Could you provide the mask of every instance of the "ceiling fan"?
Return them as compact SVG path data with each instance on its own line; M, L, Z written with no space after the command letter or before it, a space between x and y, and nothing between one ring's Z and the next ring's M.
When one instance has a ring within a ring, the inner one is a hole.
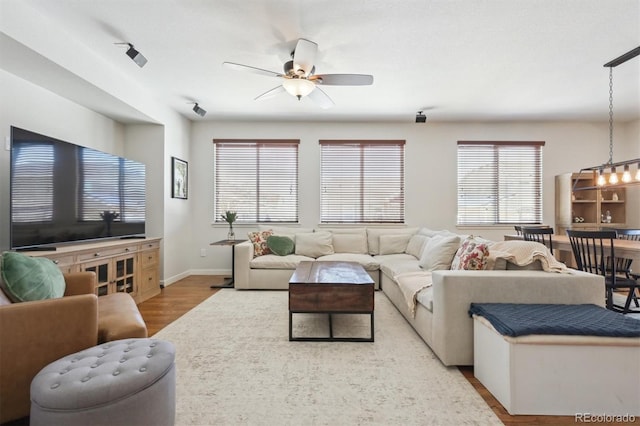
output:
M284 72L281 73L246 65L224 61L223 65L229 68L279 78L283 81L280 85L258 96L254 100L264 100L285 91L299 99L307 96L322 108L329 108L335 104L328 95L318 87L319 85L330 86L360 86L373 84L373 76L364 74L315 74L315 61L318 45L313 42L302 38L297 41L294 51L290 54L292 59L284 64Z

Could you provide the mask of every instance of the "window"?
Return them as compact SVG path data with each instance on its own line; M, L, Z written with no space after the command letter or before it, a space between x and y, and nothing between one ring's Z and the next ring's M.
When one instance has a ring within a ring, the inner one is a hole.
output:
M276 222L291 223L298 223L298 140L219 140L214 141L214 222L224 222L220 217L227 210L237 211L238 215L237 223L272 223Z
M476 141L458 141L458 225L489 225L529 223L542 223L542 148L545 142L498 142Z
M321 140L321 223L404 223L404 149L405 141L359 141Z

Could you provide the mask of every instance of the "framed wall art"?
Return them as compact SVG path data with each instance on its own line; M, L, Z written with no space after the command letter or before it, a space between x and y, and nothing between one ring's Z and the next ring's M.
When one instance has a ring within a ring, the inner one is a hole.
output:
M188 164L186 161L179 159L175 157L172 157L172 198L187 199L188 197Z

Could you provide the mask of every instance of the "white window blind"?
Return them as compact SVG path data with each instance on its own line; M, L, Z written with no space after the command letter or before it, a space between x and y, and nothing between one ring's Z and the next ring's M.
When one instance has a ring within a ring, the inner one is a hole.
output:
M364 141L320 140L321 150L321 223L404 223L404 151L405 141L398 140L384 141Z
M214 139L214 222L224 222L221 217L228 209L238 213L237 223L298 223L298 152L299 140L222 140Z
M518 224L525 223L538 224L542 222L542 149L545 142L499 142L477 141L458 141L458 210L457 225L475 225Z
M54 152L53 145L44 143L42 144L33 144L16 148L12 154L15 155L14 166L12 170L12 194L11 198L12 208L12 221L16 223L21 222L30 222L49 221L53 220L53 182Z

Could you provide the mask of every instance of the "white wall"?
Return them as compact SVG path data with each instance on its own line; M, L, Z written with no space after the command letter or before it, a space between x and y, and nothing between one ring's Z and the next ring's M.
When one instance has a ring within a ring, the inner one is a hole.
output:
M0 251L8 249L10 245L9 236L10 223L9 218L9 170L10 152L5 148L10 136L10 127L15 126L80 145L123 156L124 138L124 129L122 125L31 83L0 70L0 109L0 139L2 143L0 154Z
M161 246L162 254L161 283L170 283L186 275L190 269L190 259L184 247L191 247L190 200L172 199L170 191L170 157L174 155L189 162L190 122L175 112L167 112L162 119L164 125L148 124L122 124L86 108L47 90L0 69L0 122L0 135L2 143L0 151L0 252L10 247L9 234L9 168L10 152L5 149L5 142L10 136L10 126L15 126L81 145L142 161L147 167L147 236L163 238Z
M545 141L543 179L543 222L554 225L554 179L556 175L603 163L608 160L608 123L515 122L511 123L432 123L423 124L379 123L335 123L299 122L280 123L258 122L197 122L192 125L191 165L192 228L193 242L187 249L193 273L230 271L231 253L228 247L210 246L209 243L226 238L227 225L213 226L213 138L287 138L300 139L299 164L300 224L304 227L319 227L319 139L406 139L406 222L408 226L427 226L431 228L456 230L462 233L471 233L493 239L502 239L504 234L513 232L511 227L456 228L457 191L456 162L457 140L522 140ZM633 154L638 138L620 140L620 156ZM254 230L255 226L236 226L236 238L245 238L247 231ZM630 138L632 125L620 123L621 138ZM204 259L198 255L203 247L208 255ZM640 211L637 205L633 211Z

